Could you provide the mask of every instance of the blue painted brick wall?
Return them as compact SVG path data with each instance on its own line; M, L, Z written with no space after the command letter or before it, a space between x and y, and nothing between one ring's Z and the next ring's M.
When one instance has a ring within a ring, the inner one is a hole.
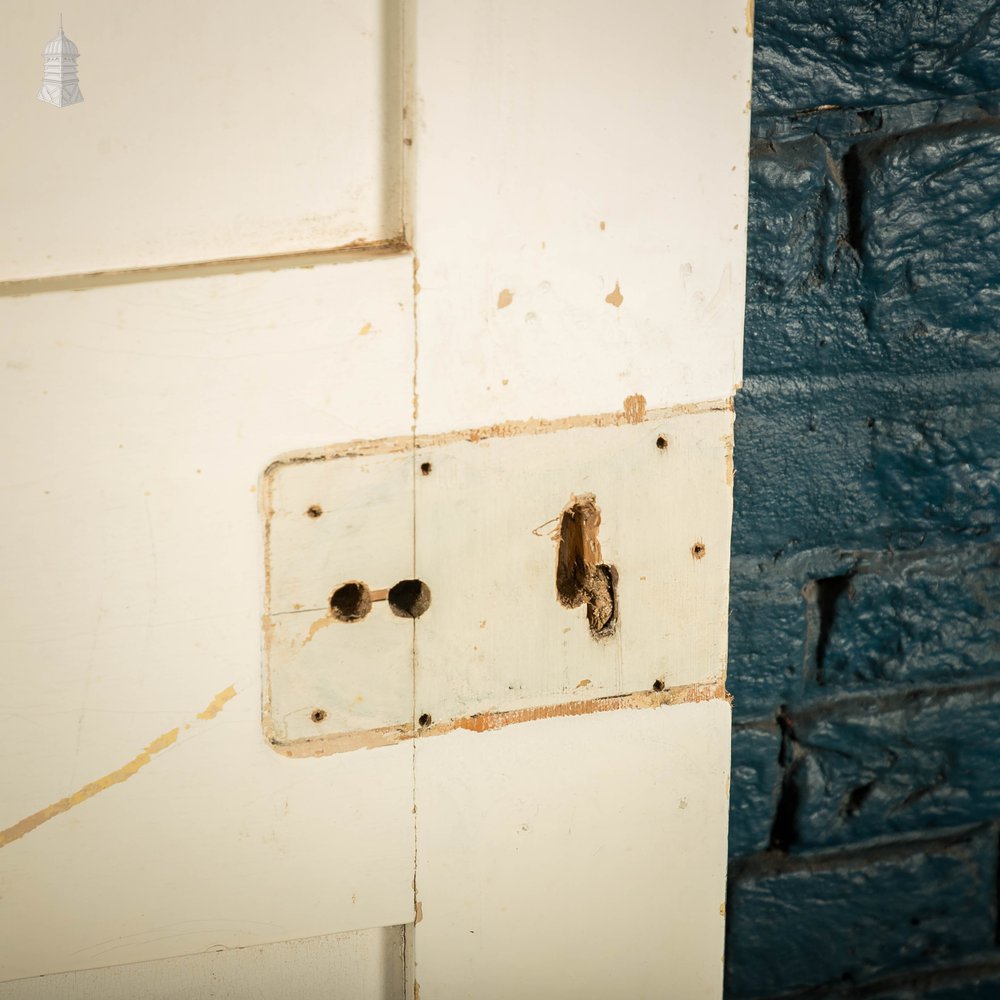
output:
M816 855L793 864L748 865L730 892L729 908L756 927L756 935L730 938L730 996L743 998L849 979L859 982L880 975L903 960L923 963L953 960L971 950L988 948L995 940L991 904L996 878L996 843L991 831L980 831L939 841L896 844L863 854ZM760 950L768 950L772 959L756 968L752 976L741 973L757 963Z
M734 709L726 991L730 998L809 997L943 1000L1000 998L997 859L1000 846L1000 3L977 0L757 0L744 383L737 405L729 683Z

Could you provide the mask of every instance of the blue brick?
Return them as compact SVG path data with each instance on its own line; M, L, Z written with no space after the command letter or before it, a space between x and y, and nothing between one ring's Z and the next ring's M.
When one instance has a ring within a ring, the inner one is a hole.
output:
M823 984L876 979L890 970L939 963L994 946L992 910L996 881L996 840L992 831L983 830L937 842L911 842L880 850L811 858L787 865L771 859L733 871L728 897L726 995L733 1000L762 997Z
M820 707L792 714L797 741L795 778L797 803L792 851L801 851L908 832L980 822L1000 816L1000 772L995 763L1000 742L1000 688L977 686L957 692L914 692L887 702L876 701Z
M997 1000L1000 996L1000 969L994 969L991 974L984 970L983 975L967 975L960 978L956 976L956 981L951 984L940 983L925 989L917 983L911 990L897 993L898 1000ZM878 1000L890 1000L886 997Z
M819 547L866 548L912 547L988 537L996 532L1000 507L1000 370L906 379L873 375L824 380L771 377L749 378L737 400L735 505L733 533L733 552L776 556L787 552Z
M995 320L1000 274L1000 175L995 168L1000 148L996 109L971 109L983 119L942 124L936 118L902 135L879 131L824 137L814 134L754 141L751 151L745 362L746 375L780 373L840 375L875 370L904 374L938 372L996 365L1000 334ZM909 124L888 113L879 112L879 129ZM827 114L814 128L838 126Z
M756 17L754 72L754 112L805 109L831 104L867 106L970 93L1000 87L1000 21L994 4L986 0L846 0L833 4L819 0L760 0Z
M841 371L865 366L872 353L866 328L860 261L847 242L847 216L839 156L826 142L814 135L788 142L755 142L751 148L748 235L748 288L745 329L745 367L747 375L772 372Z
M894 976L859 988L849 983L826 989L808 991L809 1000L996 1000L1000 995L1000 953L995 949L966 960L957 965ZM795 993L795 997L804 998L803 993Z
M890 525L880 511L877 497L867 482L871 432L867 425L868 404L882 412L883 402L878 394L850 383L822 386L798 379L748 378L737 398L735 430L736 475L734 493L733 552L767 555L774 557L789 551L841 544L850 547L852 539L874 548L884 545Z
M882 994L872 1000L996 1000L1000 995L1000 969L985 970L979 975L967 973L956 977L953 983L935 982L928 986L918 982L913 984L909 989L903 988L891 994Z
M997 363L1000 335L997 319L1000 291L1000 125L994 120L931 127L857 146L855 154L858 244L863 266L870 334L886 348L887 356L907 368L937 369L945 359L954 366Z
M806 627L804 601L801 595L801 582L774 574L749 573L744 560L733 561L731 576L729 630L729 652L727 686L733 698L734 719L773 717L779 705L787 700L798 700L803 690L802 674Z
M955 547L915 556L888 555L875 559L861 559L834 607L822 651L822 674L816 669L812 677L812 697L835 690L871 690L904 685L950 684L1000 676L1000 548L994 544ZM819 650L811 650L814 661Z
M943 405L935 400L912 400L897 412L885 412L877 419L872 434L870 483L877 489L877 502L884 517L891 516L893 523L902 529L898 537L920 533L921 540L963 535L969 539L993 533L1000 510L1000 376L994 375L978 380L970 378L963 388L952 382L953 400Z
M1000 677L1000 545L984 543L904 553L873 554L815 550L763 562L744 556L732 560L728 683L736 721L772 718L783 702L798 708L841 693L884 692L906 687L959 684ZM824 624L817 600L817 579L842 583Z
M735 728L732 737L732 775L731 780L729 850L730 856L748 855L767 849L781 782L782 770L778 762L781 740L778 725L755 728Z

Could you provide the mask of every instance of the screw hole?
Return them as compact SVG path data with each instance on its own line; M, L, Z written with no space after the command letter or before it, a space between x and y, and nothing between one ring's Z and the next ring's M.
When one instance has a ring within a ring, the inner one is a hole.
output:
M423 462L420 467L422 475L427 476L431 473L432 468L432 464L429 462Z
M311 718L314 723L321 723L327 718L327 712L322 709L316 709L311 713Z
M691 547L691 553L694 558L698 560L702 559L706 553L706 548L703 542L698 541Z
M656 445L658 449L663 450L667 449L668 445L668 442L666 438L662 436L658 436L656 440Z
M390 608L393 614L399 617L416 619L425 613L431 602L431 593L426 584L419 580L403 580L394 585L389 591L387 597Z
M653 682L652 689L656 692L660 692L664 690L664 685L663 680L657 679Z
M307 509L306 513L309 517L314 519L320 517L323 513L322 508L318 505L314 504Z
M424 713L419 716L418 723L421 728L425 728L431 724L432 720L431 714Z
M369 588L362 582L352 581L342 585L333 592L330 599L330 606L334 617L343 622L352 622L361 620L370 612L372 603Z

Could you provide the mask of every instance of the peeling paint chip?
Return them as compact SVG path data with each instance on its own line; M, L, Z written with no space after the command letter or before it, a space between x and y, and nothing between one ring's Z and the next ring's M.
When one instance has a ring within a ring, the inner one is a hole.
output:
M623 406L625 419L628 424L639 424L644 420L646 413L647 405L645 397L641 394L635 394L625 398Z
M623 301L623 296L620 289L620 282L616 281L614 290L605 297L605 301L616 308L620 307Z

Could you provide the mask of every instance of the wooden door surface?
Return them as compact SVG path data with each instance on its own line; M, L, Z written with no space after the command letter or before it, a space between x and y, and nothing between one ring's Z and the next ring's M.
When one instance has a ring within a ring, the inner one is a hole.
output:
M0 47L0 102L12 138L0 168L0 306L4 545L0 802L0 997L143 995L441 997L720 996L730 720L724 685L732 456L732 392L740 377L751 14L733 0L702 5L510 0L334 0L286 9L259 0L213 6L79 4L62 12L84 101L60 107L36 99L45 44L60 35L52 14L18 0ZM367 598L348 607L333 598L348 583Z

